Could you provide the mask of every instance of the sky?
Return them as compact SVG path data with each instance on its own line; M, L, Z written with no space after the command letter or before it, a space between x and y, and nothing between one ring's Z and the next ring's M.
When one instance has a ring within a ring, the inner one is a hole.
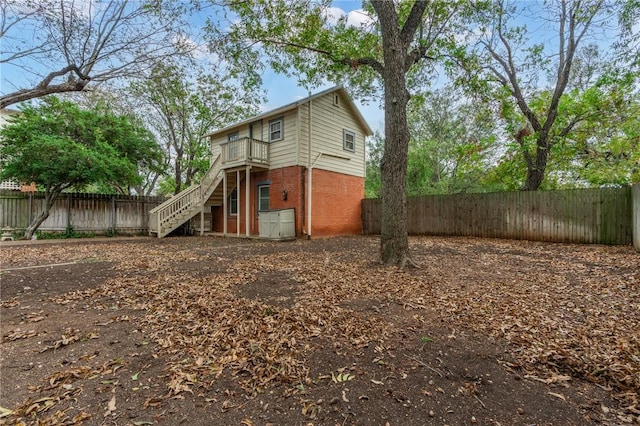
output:
M308 89L298 84L298 81L294 78L278 74L268 69L263 76L263 87L267 94L267 102L261 106L261 111L267 111L291 103L309 96ZM341 17L346 17L348 22L354 25L358 25L367 21L367 17L361 9L361 1L357 0L349 0L345 1L334 1L333 6L330 11L332 17L336 20ZM379 102L375 101L371 101L367 103L362 103L358 98L353 98L353 100L367 122L374 132L384 133L384 112L379 106ZM311 94L316 93L334 86L334 84L326 84L312 90Z
M261 107L261 111L267 111L309 96L308 89L299 84L295 78L283 76L267 69L262 76L267 101ZM366 23L369 18L361 9L361 1L357 0L333 1L332 6L328 11L328 20L346 18L348 23L355 25ZM1 64L0 69L0 93L7 93L21 87L28 87L29 80L34 81L29 75L19 68ZM353 99L372 129L383 134L384 124L384 114L376 100L366 104L361 103L358 99ZM208 14L204 13L193 17L192 28L200 28L204 22L204 17ZM86 0L75 0L75 4L81 8L90 3ZM320 87L312 89L314 93L329 88L333 84L326 84ZM536 0L520 0L535 7ZM7 0L20 5L20 0ZM26 34L22 36L28 38L33 35ZM207 53L203 50L201 54L206 57ZM84 13L90 13L89 9ZM44 69L43 65L39 66Z
M295 78L283 76L267 69L262 76L263 88L266 93L266 102L260 106L261 111L271 110L309 96L308 89L300 85ZM31 75L22 68L5 63L0 65L0 93L5 94L24 87L31 87L39 80L36 75ZM367 20L367 16L361 12L361 2L354 0L348 1L336 1L330 11L330 19L337 19L341 17L347 17L348 21L356 25ZM363 104L358 100L354 99L354 101L373 130L382 132L384 127L383 120L384 113L378 106L378 102L372 102L368 104ZM192 28L199 28L204 24L206 14L191 17ZM89 2L81 0L76 0L74 5L80 9L82 13L90 13ZM36 64L33 69L45 76L47 70L43 64ZM333 84L327 84L312 89L312 93L316 93L333 86ZM203 57L209 56L203 48L198 54ZM28 39L33 36L25 33L24 37ZM20 0L8 0L15 1L20 5ZM17 105L9 107L15 109Z

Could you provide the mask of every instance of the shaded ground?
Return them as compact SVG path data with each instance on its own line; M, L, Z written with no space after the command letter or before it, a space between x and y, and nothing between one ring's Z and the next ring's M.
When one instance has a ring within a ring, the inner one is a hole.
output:
M629 247L583 246L465 238L411 238L412 251L423 269L401 272L376 265L378 239L360 237L278 243L252 240L189 237L1 246L1 351L0 424L66 424L311 425L524 424L640 424L640 256Z

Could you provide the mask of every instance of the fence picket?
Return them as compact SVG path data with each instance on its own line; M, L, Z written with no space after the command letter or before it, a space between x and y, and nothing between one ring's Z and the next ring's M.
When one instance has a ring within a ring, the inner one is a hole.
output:
M631 187L546 191L525 191L479 194L461 194L409 197L407 201L409 235L457 235L493 238L506 238L575 243L628 244L632 242ZM366 199L362 201L363 234L380 234L381 199Z
M113 231L124 233L148 233L148 223L149 210L163 202L165 197L152 197L104 194L66 193L56 200L48 218L39 229L43 231L64 231L69 225L76 231L84 232L105 233ZM24 193L12 191L0 191L0 227L10 227L16 229L25 229L33 218L41 212L44 205L44 193Z

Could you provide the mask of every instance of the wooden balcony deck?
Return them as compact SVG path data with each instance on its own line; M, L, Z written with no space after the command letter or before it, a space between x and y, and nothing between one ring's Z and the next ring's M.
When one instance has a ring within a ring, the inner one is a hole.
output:
M254 167L269 168L269 143L256 139L245 137L221 144L221 164L223 169L229 169L249 165Z

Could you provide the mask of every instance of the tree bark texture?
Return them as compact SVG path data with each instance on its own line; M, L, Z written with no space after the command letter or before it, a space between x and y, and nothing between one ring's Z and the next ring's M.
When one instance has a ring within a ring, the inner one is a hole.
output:
M407 160L409 137L406 109L409 97L406 85L406 73L407 47L403 42L394 3L387 1L373 3L379 18L383 41L384 71L383 69L385 117L385 145L381 165L382 205L381 244L381 259L384 264L403 264L409 256L407 223L406 184Z
M549 143L547 142L547 138L543 138L543 135L540 135L538 141L536 149L535 157L530 160L532 161L527 161L527 169L526 180L521 190L528 191L535 191L539 189L545 177L545 174L548 161L548 155Z
M27 240L31 240L35 232L49 216L50 211L54 204L57 198L61 191L45 191L45 205L43 210L33 221L28 227L25 231L24 238Z

